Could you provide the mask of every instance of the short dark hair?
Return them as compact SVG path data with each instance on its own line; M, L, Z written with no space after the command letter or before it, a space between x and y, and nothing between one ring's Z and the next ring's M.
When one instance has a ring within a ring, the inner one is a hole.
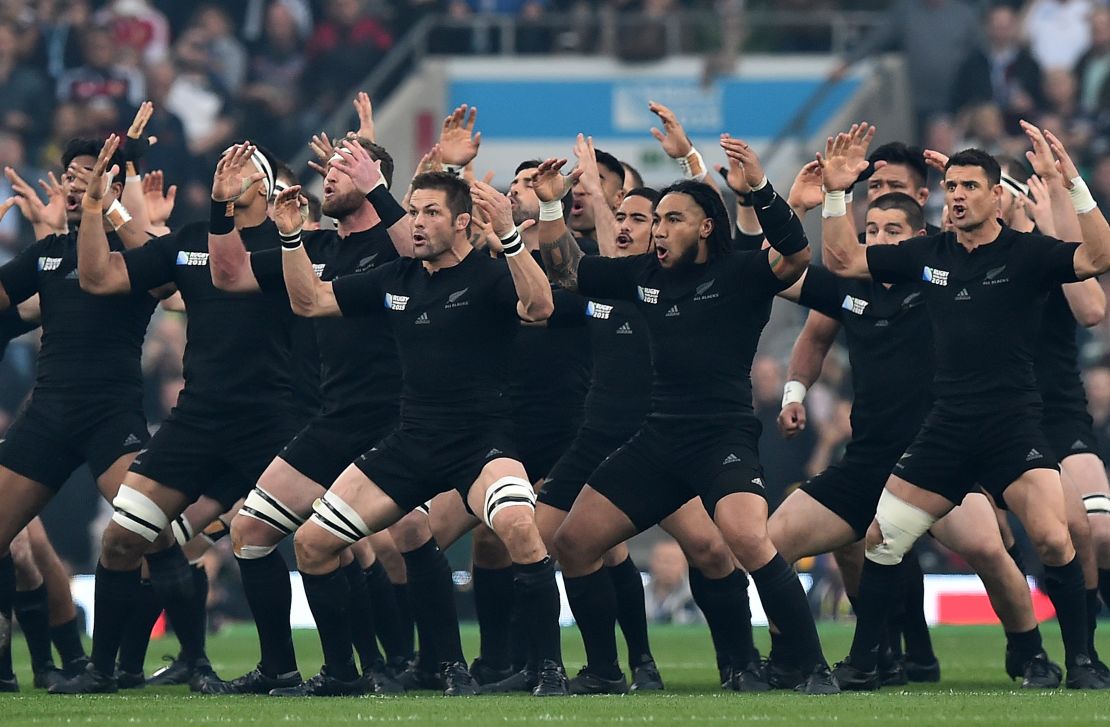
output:
M382 176L385 181L388 188L392 189L392 184L395 167L395 163L393 158L389 152L382 146L374 142L353 134L348 134L344 139L356 142L365 149L373 160L381 162L380 168Z
M895 209L903 212L909 225L914 231L924 229L925 225L924 212L922 207L913 196L900 192L892 192L878 197L868 205L868 209L888 210Z
M621 163L626 173L626 176L631 175L634 188L640 188L644 187L644 181L642 175L637 169L627 162L621 160Z
M543 163L538 159L523 160L520 164L518 164L514 172L514 177L522 171L530 169L536 169Z
M94 160L98 158L104 142L89 138L72 138L65 145L61 158L63 172L77 156L91 156ZM118 173L111 180L112 185L118 182L123 185L126 173L126 163L121 147L114 153L107 166L106 173L110 171L113 165L117 165L119 169Z
M321 201L314 193L302 191L301 193L307 201L309 213L308 216L309 221L316 223L320 222L322 218L322 206Z
M1033 173L1028 166L1016 157L1008 155L1000 155L995 157L1001 169L1007 170L1008 175L1020 183L1026 184Z
M713 229L707 241L708 252L711 259L729 251L732 243L730 219L718 192L705 183L692 180L679 180L664 188L659 194L660 199L672 193L684 194L692 198L702 210L706 217L714 221Z
M998 161L991 155L980 149L971 148L958 152L951 157L945 167L946 171L952 167L957 166L965 167L970 166L982 168L985 173L989 186L994 186L1000 184L1001 176L1001 170Z
M290 186L299 184L299 180L298 176L289 165L284 162L279 161L273 169L275 177L275 182L279 181L283 178L290 180Z
M639 186L630 190L625 194L625 198L637 196L644 198L650 201L653 208L656 206L661 198L659 191L649 187Z
M881 161L891 164L897 164L907 166L915 176L918 188L926 186L928 177L928 167L925 161L923 151L920 147L909 146L902 142L891 142L877 147L868 158L871 165L868 176L873 173L875 163Z
M454 217L464 214L472 214L472 201L469 184L463 179L451 173L442 171L420 173L412 181L412 190L430 189L444 192L446 196L446 205Z
M604 166L616 177L623 182L625 171L624 167L620 161L614 156L595 147L595 157L596 161L599 165Z

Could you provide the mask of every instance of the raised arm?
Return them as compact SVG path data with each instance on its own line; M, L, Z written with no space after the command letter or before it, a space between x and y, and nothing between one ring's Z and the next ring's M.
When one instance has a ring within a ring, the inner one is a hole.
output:
M1044 134L1051 150L1057 159L1056 165L1063 185L1067 190L1073 208L1078 216L1081 246L1076 253L1076 273L1081 278L1089 278L1103 273L1110 269L1110 226L1102 212L1097 206L1094 199L1063 144L1052 132L1045 130Z
M66 220L65 195L61 185L51 171L48 176L50 184L40 179L38 183L47 196L47 203L43 203L34 188L29 184L11 167L4 167L4 173L16 195L11 199L31 225L36 240L55 234L66 234L68 227Z
M142 241L149 237L148 233L152 227L139 172L139 163L155 138L144 136L145 128L153 112L153 103L145 100L138 109L127 132L123 151L125 162L125 184L121 198L121 202L131 216L130 224L141 234ZM135 241L140 239L138 235L133 235Z
M720 142L727 155L742 167L746 181L751 187L755 211L765 235L772 249L767 257L772 273L780 280L793 283L802 275L811 260L811 254L806 236L798 217L783 199L773 189L754 150L743 141L723 134Z
M234 146L231 151L221 157L215 168L212 190L213 215L208 237L209 267L214 286L222 290L234 292L248 292L260 290L251 268L249 254L234 223L232 205L244 189L263 178L262 171L253 171L254 165L247 165L256 148L248 143ZM216 208L223 208L223 215L216 214Z
M822 225L823 262L832 272L843 277L858 278L870 278L867 262L865 246L858 244L855 228L845 202L846 191L850 190L859 176L867 167L867 161L852 153L853 135L859 133L858 126L853 126L853 132L839 134L828 139L824 156L818 154L818 160L821 164L825 194Z
M566 226L562 208L562 200L582 171L575 170L565 178L561 172L568 160L551 158L544 161L537 170L533 183L533 187L541 203L539 217L539 244L541 254L549 279L567 290L578 291L578 265L584 254L577 241Z
M554 310L551 286L544 272L524 247L517 227L513 224L511 201L485 182L476 181L471 184L471 191L474 204L483 211L489 220L498 239L496 243L491 241L490 245L494 252L504 252L518 297L517 311L520 319L531 322L546 320ZM519 229L526 229L535 223L528 219Z
M840 324L835 320L819 312L811 311L794 346L789 363L781 411L778 420L779 431L787 438L793 437L806 427L806 414L804 398L808 390L820 376L824 361L840 329Z
M78 259L78 272L80 287L87 292L99 295L120 294L131 290L130 277L122 255L110 249L103 223L103 204L106 188L104 176L108 165L119 144L119 137L113 134L106 141L91 171L82 200L82 217L77 237Z
M164 235L170 232L167 222L175 205L177 189L176 185L171 185L168 189L164 189L164 173L160 170L152 170L142 177L142 187L144 201L150 220L149 233L156 235Z
M615 257L617 253L616 241L617 223L613 211L603 193L592 137L587 138L581 133L577 136L574 153L578 161L577 168L583 172L578 178L578 183L585 192L593 214L595 226L595 235L600 254L607 257Z
M381 161L372 158L367 150L353 138L346 138L336 148L337 158L330 162L331 168L342 174L348 175L356 187L367 199L374 208L386 230L399 256L414 257L410 218L392 195L381 172Z
M701 155L694 147L677 116L670 108L650 100L648 109L659 118L663 129L652 127L650 131L667 155L678 162L685 178L703 182L720 192L716 183L708 173L708 169Z
M281 191L274 202L274 219L281 237L283 274L292 310L299 316L309 317L340 316L341 312L336 301L331 282L321 281L315 273L310 259L301 242L301 230L303 222L300 211L299 195L301 189L298 184Z

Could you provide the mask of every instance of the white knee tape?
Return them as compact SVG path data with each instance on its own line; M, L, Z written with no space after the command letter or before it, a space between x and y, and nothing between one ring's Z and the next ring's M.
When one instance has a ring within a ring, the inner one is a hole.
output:
M179 515L171 525L171 530L178 545L183 546L192 539L194 535L193 528L184 515Z
M126 485L122 485L112 503L115 512L111 519L124 528L141 536L150 542L154 542L169 523L169 519L155 502L137 490Z
M248 560L261 559L266 557L276 549L277 545L262 546L248 545L244 545L240 547L236 557L242 560Z
M525 506L535 511L536 494L530 482L520 477L508 476L495 481L486 491L483 510L481 514L485 524L491 528L494 516L503 509L515 506Z
M1110 497L1102 493L1091 493L1093 494L1084 495L1082 499L1088 515L1110 515Z
M866 557L873 562L883 565L897 565L921 535L928 531L937 518L907 503L884 489L879 500L876 515L883 539L878 545L867 547Z
M356 511L338 496L329 491L325 495L314 502L312 520L336 536L345 541L352 544L373 533Z
M274 496L263 488L257 486L247 495L239 514L264 522L285 535L292 535L305 520Z

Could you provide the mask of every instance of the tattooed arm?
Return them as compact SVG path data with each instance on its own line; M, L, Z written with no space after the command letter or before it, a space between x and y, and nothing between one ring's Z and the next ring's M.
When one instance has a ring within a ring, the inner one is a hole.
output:
M567 227L561 214L554 220L544 220L542 211L539 225L540 251L549 279L569 291L578 291L578 267L584 253ZM541 203L549 205L558 205L579 172L575 172L564 178L560 170L566 163L566 159L548 159L541 164L533 181L533 187Z

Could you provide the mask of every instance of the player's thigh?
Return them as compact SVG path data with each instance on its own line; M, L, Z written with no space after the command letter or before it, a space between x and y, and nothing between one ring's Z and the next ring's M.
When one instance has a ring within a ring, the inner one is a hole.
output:
M355 465L351 465L342 473L329 490L329 492L353 509L371 531L384 530L399 520L405 513L396 502Z
M556 549L560 556L564 570L568 575L577 576L592 572L591 566L599 562L605 552L637 534L639 530L629 517L609 499L588 485L581 492L555 536Z
M0 465L0 496L5 504L0 509L0 555L6 554L12 541L48 503L57 491L17 473Z
M467 505L458 491L452 489L436 495L431 501L428 508L428 522L433 536L440 547L446 549L479 524L479 520L468 510Z
M988 561L995 557L1006 557L1005 547L994 509L988 497L982 493L969 493L961 504L939 520L930 528L930 532L941 544L959 554L972 565Z
M801 558L829 552L860 539L860 534L848 523L804 489L795 489L768 519L768 533L775 547L788 562L792 563Z

